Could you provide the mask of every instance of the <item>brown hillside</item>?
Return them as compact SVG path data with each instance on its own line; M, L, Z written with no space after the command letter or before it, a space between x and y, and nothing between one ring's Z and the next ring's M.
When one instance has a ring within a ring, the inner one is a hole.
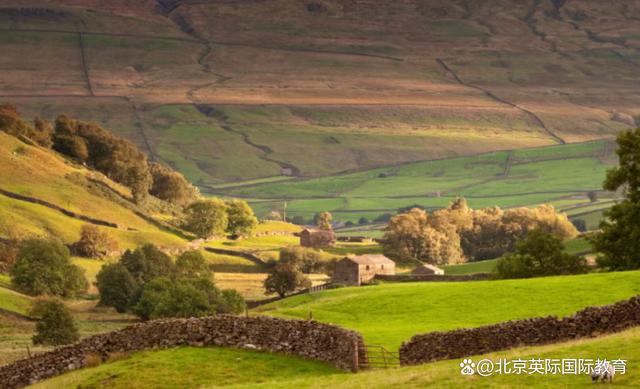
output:
M132 139L201 184L286 174L319 175L359 168L502 149L581 141L606 137L633 125L640 110L640 2L629 0L606 2L596 0L462 1L435 0L371 1L306 0L242 1L132 1L120 0L0 1L1 63L0 99L12 101L29 115L65 111L80 117L100 121Z

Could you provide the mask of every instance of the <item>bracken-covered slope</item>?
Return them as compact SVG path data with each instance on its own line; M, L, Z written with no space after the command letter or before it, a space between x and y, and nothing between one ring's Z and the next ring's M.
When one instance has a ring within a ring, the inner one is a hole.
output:
M12 101L27 114L48 116L61 111L105 124L146 147L154 157L179 169L202 187L223 182L287 175L322 176L342 171L506 149L578 142L608 137L635 124L640 108L640 3L633 0L606 2L595 0L532 0L515 2L504 0L399 0L394 2L366 0L183 1L71 0L0 1L0 99Z

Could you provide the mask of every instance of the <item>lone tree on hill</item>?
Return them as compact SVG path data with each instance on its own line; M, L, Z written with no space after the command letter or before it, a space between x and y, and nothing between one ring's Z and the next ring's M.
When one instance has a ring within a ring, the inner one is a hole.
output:
M30 239L22 243L15 263L11 270L12 283L19 291L31 295L47 295L67 297L72 297L87 290L88 285L83 270L71 262L69 250L62 244L58 242L39 239Z
M271 271L268 277L265 279L264 284L265 290L267 294L277 293L280 297L284 297L288 293L293 292L299 289L307 288L311 286L311 282L297 267L294 263L278 263Z
M332 216L330 212L323 212L315 215L314 220L317 227L323 230L328 230L328 231L332 230Z
M610 191L623 190L625 198L605 212L605 217L600 225L601 231L592 238L595 251L600 253L598 260L599 265L614 270L640 269L640 128L620 133L617 138L618 148L616 152L619 158L619 166L608 171L603 187Z
M253 211L246 201L237 199L226 201L228 220L228 224L226 230L227 233L233 235L248 235L255 229L258 223L257 219L254 214Z
M48 299L46 300L36 300L30 311L30 316L37 319L36 328L36 334L31 338L34 344L40 344L57 346L72 343L79 339L79 333L72 315L63 302L57 299Z
M496 273L499 278L526 278L540 276L575 274L584 273L587 269L584 258L566 253L561 239L540 230L533 230L523 240L519 241L515 252L506 255L499 259L496 268Z
M191 232L202 238L210 238L217 235L223 235L227 229L228 225L227 207L225 203L217 198L197 201L189 205L185 210L185 218L183 226L186 230Z
M72 245L72 250L74 254L85 257L94 258L99 258L104 257L118 250L118 242L113 238L109 232L91 224L86 224L81 228L80 239Z

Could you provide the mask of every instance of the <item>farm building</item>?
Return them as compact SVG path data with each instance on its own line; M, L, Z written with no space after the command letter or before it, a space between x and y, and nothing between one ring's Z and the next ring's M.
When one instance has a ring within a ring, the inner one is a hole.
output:
M332 246L336 240L336 236L334 232L329 230L316 229L312 228L305 228L300 234L300 246L316 248Z
M332 282L338 284L359 286L364 283L370 282L377 274L391 275L395 275L395 263L384 255L374 254L366 254L368 255L352 256L346 257L336 263L335 269Z
M423 264L412 271L413 276L414 275L444 275L444 270L436 266L428 264Z

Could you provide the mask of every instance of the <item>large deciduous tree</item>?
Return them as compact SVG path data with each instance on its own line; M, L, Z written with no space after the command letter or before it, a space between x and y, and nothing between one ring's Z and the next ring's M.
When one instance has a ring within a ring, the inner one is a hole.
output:
M299 289L307 288L311 286L311 282L298 268L294 263L278 263L272 270L264 282L265 290L267 294L277 293L280 297L284 297L288 293L293 292Z
M19 291L31 295L47 295L67 297L72 297L87 290L88 285L83 270L71 262L69 250L60 242L37 239L32 239L22 242L16 261L11 270L12 283Z
M226 231L228 234L235 235L245 235L249 234L254 230L258 223L257 219L254 214L252 209L246 201L237 199L233 199L226 202L227 209L228 223Z
M185 219L182 227L202 238L209 238L216 236L223 235L228 227L227 205L221 200L217 199L208 199L194 202L185 209Z
M72 343L79 339L79 333L71 313L62 301L55 299L44 299L35 301L30 311L30 317L37 319L36 328L36 334L32 337L33 344L40 344L57 346Z
M599 253L598 262L601 266L614 270L640 269L640 128L620 133L617 138L618 148L616 152L619 158L619 166L608 171L604 185L604 189L611 191L621 190L625 198L605 213L605 219L600 223L601 231L592 238L594 248Z
M539 230L533 230L522 240L517 243L515 252L506 255L500 258L496 267L496 273L499 278L527 278L531 277L582 273L587 270L586 263L584 258L566 253L561 239L549 233Z

